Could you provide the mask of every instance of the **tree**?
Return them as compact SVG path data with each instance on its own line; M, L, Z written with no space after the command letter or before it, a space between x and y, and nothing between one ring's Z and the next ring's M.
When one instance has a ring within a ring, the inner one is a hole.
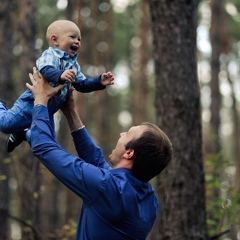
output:
M173 143L174 153L172 161L169 167L161 174L158 180L158 193L161 204L161 210L159 219L157 223L159 234L151 239L207 239L206 221L205 200L204 174L202 158L202 135L201 122L200 97L196 67L196 35L197 13L198 1L180 1L158 0L149 0L150 6L152 22L156 83L156 105L158 125L167 133Z
M8 104L11 103L11 94L9 94L13 88L12 70L11 65L13 60L13 56L9 53L9 49L12 49L13 45L13 25L14 25L12 16L15 4L15 2L5 1L0 4L0 13L1 17L0 22L0 42L1 46L0 51L1 55L0 62L1 76L0 80L1 86L0 94L1 98L6 100ZM7 155L5 151L1 151L0 154L0 200L0 239L5 240L7 239L8 231L8 226L9 204L9 178L10 176L9 163L7 160ZM0 143L3 149L4 149L6 139L6 135L1 134ZM6 43L8 47L2 47L6 45Z
M212 153L214 154L218 153L221 149L220 136L219 138L220 120L221 98L219 79L220 67L220 56L228 46L227 45L225 22L224 1L225 0L210 0L211 14L211 19L210 36L212 49L211 60L211 78L212 76L210 87L211 85L211 126L213 134Z
M144 121L151 121L148 119L146 119L148 115L147 113L148 108L147 107L148 102L147 99L149 90L148 67L149 60L151 55L150 51L149 40L150 36L149 31L150 33L149 25L150 27L150 21L148 8L148 4L146 0L142 0L140 3L139 10L141 11L140 16L138 14L137 17L138 21L140 21L138 32L139 37L141 44L131 47L134 49L132 55L132 75L131 80L132 78L131 84L132 82L131 103L132 107L131 112L133 116L133 124L140 124ZM145 13L145 17L139 17Z
M11 157L14 162L13 167L15 170L15 176L19 184L18 189L21 197L19 199L20 203L19 214L19 219L23 222L28 223L30 226L23 231L23 238L41 239L35 228L39 223L40 219L39 212L39 203L40 199L39 197L40 181L41 181L39 173L39 161L33 157L29 146L26 142L21 144L11 155ZM33 66L35 66L36 55L35 44L37 27L36 29L35 11L35 6L36 2L33 0L26 1L18 1L17 3L18 17L17 30L18 45L21 46L21 51L19 57L18 73L16 78L17 92L17 96L27 89L25 85L28 80L28 75L32 70Z
M239 114L237 107L237 100L234 89L233 81L229 75L229 72L228 74L228 80L231 87L231 91L232 105L233 125L233 137L232 135L233 141L233 163L235 164L236 168L233 184L236 190L235 192L234 190L234 197L232 198L235 198L237 203L238 203L237 212L237 216L238 216L239 211L240 191L240 163L239 159L240 153L240 137L239 139L240 134L240 130L239 123L240 123ZM238 233L240 228L239 223L240 223L240 219L237 217L238 221L237 223L235 220L234 224L235 226L232 227L231 235L233 239L237 239ZM233 212L236 213L236 211ZM228 67L228 62L227 65Z

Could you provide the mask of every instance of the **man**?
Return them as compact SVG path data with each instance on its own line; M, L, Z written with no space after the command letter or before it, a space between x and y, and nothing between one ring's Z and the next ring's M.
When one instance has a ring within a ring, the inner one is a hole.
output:
M47 105L49 99L64 86L60 86L53 88L41 77L37 73L36 68L34 68L34 74L29 74L32 84L26 84L28 88L32 91L35 97L31 130L31 144L32 150L35 155L55 176L80 197L83 201L82 213L79 221L76 240L110 240L133 239L146 239L146 238L152 227L159 210L158 202L151 184L147 182L159 173L167 166L171 159L172 153L172 146L170 141L166 135L155 125L147 123L137 126L131 127L128 132L121 133L115 148L109 158L112 168L105 160L102 151L92 140L81 120L75 108L72 92L70 92L68 100L62 110L67 119L79 157L70 154L60 147L54 137L54 130L50 127Z

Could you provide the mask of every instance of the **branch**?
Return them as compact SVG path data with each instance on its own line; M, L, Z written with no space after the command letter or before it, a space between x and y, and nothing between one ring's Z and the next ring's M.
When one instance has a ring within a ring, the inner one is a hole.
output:
M220 237L225 234L229 233L230 231L230 229L229 229L225 230L225 231L214 236L209 239L211 240L218 239Z
M25 226L29 227L32 231L33 232L34 240L40 240L39 233L40 235L40 231L35 228L34 226L19 218L11 215L9 213L8 216L9 218L14 220Z

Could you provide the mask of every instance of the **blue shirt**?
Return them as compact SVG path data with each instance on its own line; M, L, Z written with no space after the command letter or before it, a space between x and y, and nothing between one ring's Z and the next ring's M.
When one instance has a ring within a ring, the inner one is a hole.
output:
M41 105L33 108L33 116L31 140L32 151L40 160L54 175L83 200L83 205L78 227L76 240L105 240L146 239L146 238L152 227L159 210L158 200L150 183L143 182L133 177L131 170L122 168L112 169L105 160L101 149L93 141L85 128L72 133L76 149L79 155L79 157L70 154L63 149L55 140L49 121L48 111L45 106Z
M89 92L98 90L102 90L106 87L101 84L101 75L96 77L92 79L90 78L86 78L84 74L82 73L81 68L77 61L78 53L72 58L67 52L53 47L50 47L42 53L41 57L37 59L36 64L39 71L43 76L49 83L53 87L57 86L60 82L59 82L61 74L66 70L71 69L75 70L75 81L73 84L76 90L82 92ZM67 81L67 87L61 90L59 97L63 101L65 101L69 90L73 85Z

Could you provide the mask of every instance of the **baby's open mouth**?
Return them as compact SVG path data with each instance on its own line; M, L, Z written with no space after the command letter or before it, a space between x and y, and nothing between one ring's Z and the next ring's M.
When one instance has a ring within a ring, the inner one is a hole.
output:
M78 49L79 48L75 46L71 46L70 49L74 51L77 51Z

